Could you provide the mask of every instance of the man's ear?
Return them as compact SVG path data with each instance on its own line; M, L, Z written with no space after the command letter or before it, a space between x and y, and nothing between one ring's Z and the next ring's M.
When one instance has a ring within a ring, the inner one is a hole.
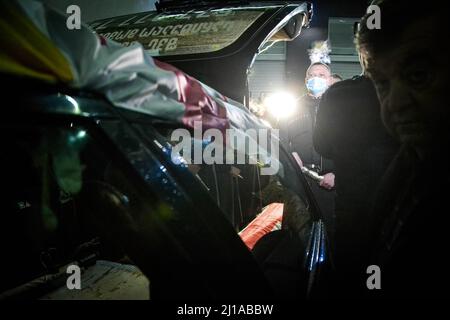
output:
M362 70L362 74L366 75L366 71L365 64L363 54L358 49L358 57L360 65Z

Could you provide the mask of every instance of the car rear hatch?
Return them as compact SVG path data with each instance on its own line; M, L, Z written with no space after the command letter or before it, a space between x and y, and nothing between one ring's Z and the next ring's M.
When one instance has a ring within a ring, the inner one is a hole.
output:
M293 1L289 3L282 1L159 1L156 5L158 10L94 21L90 25L98 34L128 46L138 41L154 57L173 65L231 98L242 103L248 102L248 93L247 74L257 54L272 43L279 41L291 41L300 35L302 28L308 26L312 16L312 4L302 1Z

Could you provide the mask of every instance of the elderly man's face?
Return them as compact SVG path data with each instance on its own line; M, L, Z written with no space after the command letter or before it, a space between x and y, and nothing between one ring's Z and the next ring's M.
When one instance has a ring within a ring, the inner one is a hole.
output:
M315 65L310 68L309 69L306 76L306 81L312 78L317 77L322 78L326 80L329 85L330 83L331 79L331 74L328 68L324 66L320 65Z
M416 147L422 148L427 146L433 141L441 141L447 138L450 124L449 120L448 98L450 93L447 89L448 73L447 59L446 55L436 50L438 46L438 34L429 19L417 22L405 31L394 48L383 53L373 59L363 52L363 56L368 74L375 84L381 105L382 118L387 129L403 143L408 143Z
M315 98L320 98L327 89L331 84L331 77L330 70L326 66L320 65L312 65L308 70L306 76L305 82L307 90L309 95Z

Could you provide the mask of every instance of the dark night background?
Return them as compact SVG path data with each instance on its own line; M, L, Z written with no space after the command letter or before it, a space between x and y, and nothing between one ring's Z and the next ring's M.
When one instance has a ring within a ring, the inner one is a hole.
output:
M287 48L287 79L290 86L295 90L300 86L303 86L304 76L309 65L308 51L313 42L327 39L328 35L328 17L350 17L359 18L363 16L370 1L366 0L349 0L345 1L321 0L312 1L314 6L314 13L311 25L309 29L304 29L300 37L293 41L288 43Z

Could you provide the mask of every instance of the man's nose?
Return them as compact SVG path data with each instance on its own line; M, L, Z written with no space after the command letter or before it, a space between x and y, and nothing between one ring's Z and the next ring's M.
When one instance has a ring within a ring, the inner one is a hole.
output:
M391 86L388 97L388 107L391 112L398 112L402 111L410 106L413 101L410 90L407 86L403 84L399 81L392 81Z

